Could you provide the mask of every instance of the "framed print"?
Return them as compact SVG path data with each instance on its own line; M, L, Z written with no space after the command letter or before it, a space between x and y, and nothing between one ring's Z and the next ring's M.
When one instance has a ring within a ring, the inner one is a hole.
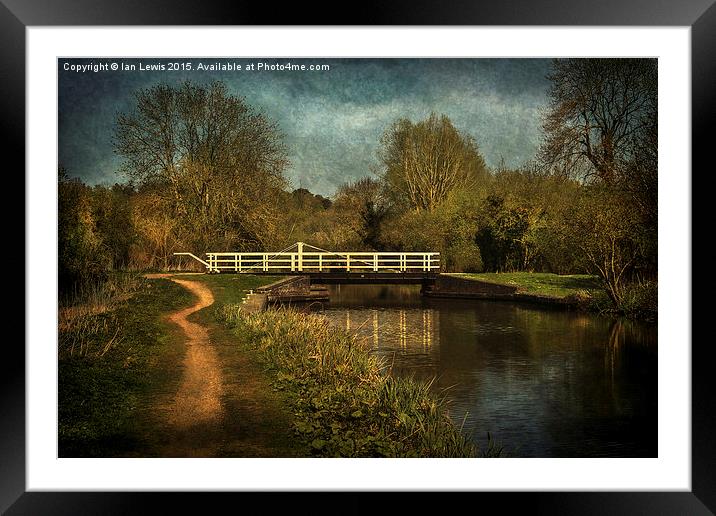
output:
M113 503L136 506L164 491L353 491L356 498L378 491L471 492L548 512L650 512L709 514L714 508L708 345L692 342L691 169L705 153L705 130L712 120L716 10L708 1L655 7L636 1L611 6L571 5L421 6L358 12L349 23L315 19L289 8L266 26L262 7L245 12L226 6L154 3L137 9L5 1L2 10L3 123L9 148L24 148L26 349L4 365L1 507L11 513L110 511Z

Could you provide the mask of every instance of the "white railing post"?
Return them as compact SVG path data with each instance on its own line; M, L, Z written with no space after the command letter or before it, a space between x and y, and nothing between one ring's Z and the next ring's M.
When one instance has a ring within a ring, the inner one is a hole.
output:
M266 272L268 271L268 256L267 254L263 254L263 271Z
M376 272L378 271L378 254L376 253L374 253L373 258L373 271Z
M350 272L350 254L346 254L346 268L347 272Z
M298 255L298 271L303 271L303 242L299 242L297 243Z
M318 256L318 262L319 272L322 272L322 259L323 253L320 253Z

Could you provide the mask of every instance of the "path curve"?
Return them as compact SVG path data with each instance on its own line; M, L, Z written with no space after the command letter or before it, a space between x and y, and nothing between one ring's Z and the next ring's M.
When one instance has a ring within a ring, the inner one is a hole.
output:
M186 343L178 386L170 392L164 392L148 407L157 426L149 440L154 442L151 456L168 457L295 457L300 451L295 445L291 426L292 416L271 391L270 385L256 375L255 368L245 354L236 352L233 333L222 326L204 326L187 320L192 314L215 303L212 292L203 282L176 278L173 273L145 274L149 278L163 278L174 282L192 292L199 299L193 306L168 314L167 319L179 327L186 338ZM225 351L227 341L232 352Z
M198 297L197 303L192 306L173 313L169 316L170 320L181 328L187 337L187 349L183 362L183 372L179 388L169 409L168 423L180 428L186 428L200 424L215 423L223 417L221 398L223 393L223 386L220 363L216 353L211 345L208 332L204 326L189 321L187 317L196 312L213 304L215 300L210 290L200 282L176 279L169 276L170 280L189 290Z

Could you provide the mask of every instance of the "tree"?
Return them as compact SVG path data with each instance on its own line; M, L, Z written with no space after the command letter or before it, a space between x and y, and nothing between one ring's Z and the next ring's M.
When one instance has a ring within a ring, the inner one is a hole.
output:
M528 210L521 206L508 206L502 197L492 194L486 198L480 228L475 237L475 241L479 247L483 263L487 270L502 272L512 270L522 270L528 265L532 248L527 243L526 237L530 224Z
M181 243L183 235L177 220L172 214L169 201L154 189L150 188L140 192L132 197L131 208L131 225L138 237L136 243L130 247L130 267L141 269L168 269L172 258L172 254L177 248L177 244Z
M384 199L381 183L369 177L365 177L354 182L347 183L341 186L337 192L333 211L339 222L350 228L353 233L358 236L361 246L374 250L383 250L384 246L380 239L382 225L388 213L388 206Z
M447 198L448 194L457 187L468 187L487 176L487 168L473 138L457 130L447 116L432 114L426 119L416 123L406 119L398 119L382 136L379 155L384 167L384 180L393 201L414 209L432 211Z
M124 157L123 170L141 186L151 184L164 185L171 198L171 211L191 228L195 237L195 246L222 245L237 247L266 247L276 230L278 208L275 193L285 185L283 172L288 162L281 134L275 122L248 106L243 99L230 94L223 83L217 82L204 86L186 82L177 87L163 84L139 91L135 94L136 104L134 112L119 114L115 134L115 150Z
M624 293L624 285L628 279L628 273L642 253L638 242L633 239L634 228L638 222L634 216L634 212L623 198L619 198L614 192L601 185L582 187L580 198L574 207L566 227L571 234L570 239L581 251L585 268L590 272L600 276L604 284L608 295L616 307L621 307Z
M539 153L542 163L548 168L576 175L584 179L594 178L612 185L623 178L627 163L635 157L634 146L655 122L657 106L657 59L555 59L552 66L549 109L543 121L545 139Z
M579 210L574 212L565 225L566 232L575 247L581 250L583 260L590 269L601 276L614 303L620 306L624 282L656 277L657 227L658 85L657 63L655 59L559 59L554 61L551 75L550 105L543 122L545 137L538 155L544 168L576 177L586 185L580 195Z
M94 214L97 232L101 235L104 245L111 256L111 263L112 269L123 269L129 265L129 252L135 238L134 228L131 222L131 199L136 194L132 185L124 185L116 184L110 188L103 186L94 186L91 191L92 203L92 210Z
M95 282L105 280L111 265L111 257L96 224L96 216L93 210L92 190L78 179L70 178L64 169L60 169L58 179L58 277L59 291L65 295L74 290L79 290Z

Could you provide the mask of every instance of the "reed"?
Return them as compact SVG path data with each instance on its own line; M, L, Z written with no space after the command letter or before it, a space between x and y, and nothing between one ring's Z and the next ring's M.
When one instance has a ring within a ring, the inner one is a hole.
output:
M242 344L257 350L274 378L274 387L287 393L296 417L294 430L309 446L313 455L335 457L466 457L485 456L450 419L446 399L432 393L431 384L410 378L397 378L382 373L384 364L367 349L350 333L332 326L320 315L302 313L287 307L250 314L242 314L239 305L225 305L216 311L220 318L234 329Z

